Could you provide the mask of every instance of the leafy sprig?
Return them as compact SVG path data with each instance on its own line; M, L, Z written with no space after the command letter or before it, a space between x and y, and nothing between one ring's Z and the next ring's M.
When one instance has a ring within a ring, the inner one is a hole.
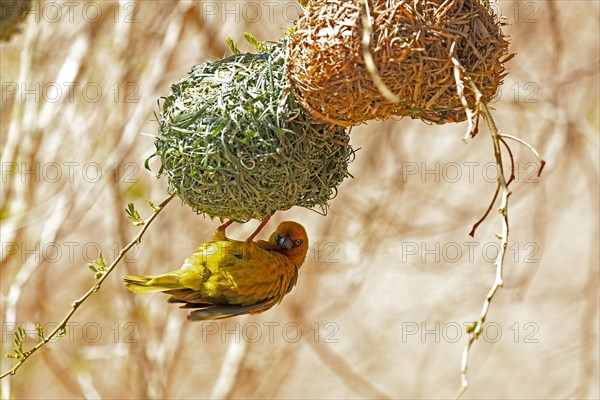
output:
M105 260L103 258L101 250L99 253L98 259L93 262L94 263L89 263L87 266L91 271L95 273L95 278L98 279L102 278L106 272L107 268Z
M140 226L144 224L144 221L136 209L133 203L128 203L128 207L127 205L126 211L128 218L132 221L135 226Z
M14 334L13 345L12 352L5 355L5 358L9 358L22 360L26 360L26 355L23 349L23 345L26 334L25 328L21 325L18 325Z
M17 371L30 357L34 353L54 338L60 338L66 336L66 327L68 322L78 309L90 296L98 291L104 281L128 252L137 244L139 244L144 234L152 222L162 210L173 198L176 194L172 194L156 207L152 202L147 202L154 211L146 220L142 219L132 203L129 203L126 211L128 216L136 226L142 226L137 235L120 252L113 262L106 268L106 263L101 254L99 254L99 258L93 263L87 265L95 274L97 281L83 296L73 302L70 309L60 323L46 336L41 325L37 323L34 330L41 341L28 351L24 350L23 345L26 335L26 331L24 327L20 325L16 328L12 352L5 355L6 358L11 358L20 360L12 368L0 375L0 380L10 375L14 375Z

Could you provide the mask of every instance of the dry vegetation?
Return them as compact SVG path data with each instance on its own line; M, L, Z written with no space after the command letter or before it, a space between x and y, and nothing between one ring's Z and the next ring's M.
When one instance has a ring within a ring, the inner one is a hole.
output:
M362 125L351 132L352 145L361 148L350 170L356 179L344 181L327 217L300 208L276 214L267 231L283 219L296 219L306 226L313 246L294 291L277 307L262 315L204 324L186 322L185 312L167 304L162 296L136 297L124 288L119 275L158 273L177 266L200 242L206 240L219 223L198 216L176 199L160 214L137 249L75 315L65 337L39 351L12 377L0 380L1 398L439 398L451 396L460 384L460 357L467 338L463 327L478 317L482 300L493 280L499 216L492 216L471 239L467 233L485 209L495 187L492 144L485 130L466 146L461 141L465 124L433 126L406 119ZM50 331L71 306L95 281L86 265L101 248L108 261L136 234L123 209L131 201L147 216L146 198L158 203L166 197L166 184L145 172L142 161L154 150L156 99L195 64L227 55L226 36L239 42L245 30L262 39L276 39L292 24L298 9L290 2L84 2L74 7L73 22L67 14L55 21L40 16L50 3L38 2L19 35L0 45L2 82L1 123L1 299L2 353L11 352L15 323L25 323L30 335L24 347L33 346L35 321ZM505 286L493 303L485 337L471 351L470 386L465 398L598 398L599 190L599 3L587 1L499 1L493 5L507 17L512 52L516 52L493 112L500 129L533 143L549 162L540 180L535 177L537 163L527 149L514 145L518 176L511 197L511 238L505 271ZM85 5L101 6L104 15L91 23L81 17ZM243 239L257 224L231 226L229 235ZM78 82L71 99L64 82ZM16 361L3 358L1 371L6 371ZM56 100L52 82L63 90Z

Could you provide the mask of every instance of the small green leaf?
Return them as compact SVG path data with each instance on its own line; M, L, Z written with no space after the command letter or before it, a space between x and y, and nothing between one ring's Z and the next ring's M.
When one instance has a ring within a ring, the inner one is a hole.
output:
M101 250L100 252L97 260L92 263L90 263L87 265L90 270L95 273L95 277L96 279L100 279L105 274L107 269L106 264L104 259L103 258Z
M45 338L43 328L40 323L36 323L35 328L36 333L39 339L43 341Z
M471 334L474 332L478 325L478 322L473 322L472 324L466 327L466 333Z
M26 335L25 329L23 326L19 325L17 328L13 342L13 346L12 353L5 354L5 358L23 359L26 358L23 351L23 342Z
M480 326L479 322L474 322L474 323L468 326L467 325L466 332L469 334L474 334L474 339L478 339L481 335L483 331L484 330L480 328Z
M158 207L154 205L154 203L150 200L146 200L147 204L154 210L152 211L158 211L159 209Z
M267 49L264 43L264 42L258 40L252 35L246 32L243 35L246 41L260 52L266 51Z
M139 214L135 207L133 203L128 203L126 210L127 215L129 219L133 222L133 224L137 226L144 225L144 221Z
M233 54L240 54L240 51L236 44L231 37L228 36L226 39L226 42L229 48Z

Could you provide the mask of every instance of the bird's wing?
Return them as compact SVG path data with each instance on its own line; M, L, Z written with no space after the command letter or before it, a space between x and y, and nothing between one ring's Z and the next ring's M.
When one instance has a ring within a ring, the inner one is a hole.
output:
M195 308L198 306L197 310L191 312L187 317L188 320L193 321L200 321L213 320L227 318L244 314L253 314L262 312L267 310L277 303L279 299L273 298L256 304L247 306L229 305L209 305L201 308L201 305L190 305L186 304L183 308Z
M182 289L191 289L197 291L201 290L202 285L209 280L211 276L220 274L220 269L235 264L238 252L240 259L242 252L240 242L234 241L211 241L203 243L196 249L194 253L185 260L182 266L176 273L179 277L179 282Z
M213 304L209 303L203 302L199 299L196 300L196 302L192 301L187 301L181 298L177 298L177 297L172 296L166 301L169 303L179 304L181 306L178 308L187 309L193 309L209 307L213 306Z

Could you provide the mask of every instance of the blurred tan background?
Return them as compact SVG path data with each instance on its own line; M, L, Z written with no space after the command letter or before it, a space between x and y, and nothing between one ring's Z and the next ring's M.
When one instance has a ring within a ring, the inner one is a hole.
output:
M139 246L72 318L65 337L37 352L14 376L0 381L1 398L422 398L450 398L460 386L460 361L468 337L463 328L478 318L485 295L493 282L500 219L494 212L471 239L467 234L488 205L495 188L492 143L485 128L466 146L461 140L467 125L430 126L407 119L372 123L352 129L352 144L359 149L351 168L354 178L342 184L326 218L303 208L279 213L265 230L271 232L278 220L295 219L306 225L312 245L297 286L279 306L261 315L202 324L185 321L186 312L166 303L166 296L135 296L122 286L121 274L154 274L176 268L220 223L197 216L176 198L158 217ZM150 214L145 199L158 203L166 197L166 183L144 171L143 160L153 152L158 97L169 94L169 84L183 77L194 64L227 56L226 37L231 36L245 51L241 33L248 32L263 40L274 40L293 24L300 9L295 1L115 1L35 2L19 34L0 44L2 95L0 106L2 179L1 204L1 354L10 353L16 324L24 324L29 334L25 349L35 345L34 326L38 321L48 332L63 318L71 303L95 283L87 265L101 249L108 262L138 231L125 216L126 204L133 201L144 217ZM503 132L516 135L535 146L549 163L538 180L536 160L527 149L511 142L517 164L517 178L510 201L511 234L505 269L505 285L494 300L483 337L474 345L470 359L470 388L464 398L491 399L592 399L600 397L598 348L599 262L599 3L594 1L510 1L493 2L494 9L505 16L515 58L508 63L509 74L493 107L496 121ZM229 228L229 236L242 239L257 226L255 221ZM1 359L3 373L15 360Z

